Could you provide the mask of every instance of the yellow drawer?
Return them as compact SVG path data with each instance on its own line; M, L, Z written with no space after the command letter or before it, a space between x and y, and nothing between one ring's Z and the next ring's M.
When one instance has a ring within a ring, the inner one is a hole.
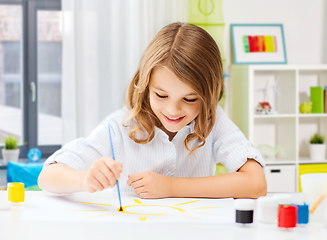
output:
M299 192L301 192L301 181L300 177L302 174L315 173L327 173L327 163L323 163L319 164L299 164Z

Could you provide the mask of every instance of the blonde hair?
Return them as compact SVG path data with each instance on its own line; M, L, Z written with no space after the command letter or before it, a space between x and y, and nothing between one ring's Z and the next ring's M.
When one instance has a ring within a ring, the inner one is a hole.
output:
M138 68L129 86L126 96L126 104L130 111L125 123L131 119L133 125L127 126L132 128L129 133L129 137L137 143L145 144L151 141L154 137L155 131L154 127L163 125L151 109L149 94L149 83L152 70L158 66L164 66L168 68L177 76L179 80L187 84L195 90L199 97L200 103L200 108L199 115L195 118L194 132L188 135L184 142L184 146L192 154L198 148L202 147L205 143L205 139L210 133L215 123L217 105L223 94L223 68L219 49L213 38L203 29L194 25L186 24L177 22L168 25L161 29L154 38L146 49ZM196 139L203 143L191 150L190 150L187 144ZM143 139L136 133L143 133Z

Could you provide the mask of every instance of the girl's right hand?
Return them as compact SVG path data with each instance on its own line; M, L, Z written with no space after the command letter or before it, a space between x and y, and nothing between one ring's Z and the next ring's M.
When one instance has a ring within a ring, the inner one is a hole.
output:
M116 184L116 180L118 180L122 171L123 171L123 167L122 163L114 161L112 158L106 157L104 157L100 159L95 161L92 165L90 169L83 180L83 188L85 191L92 192L101 191L109 187L114 187Z

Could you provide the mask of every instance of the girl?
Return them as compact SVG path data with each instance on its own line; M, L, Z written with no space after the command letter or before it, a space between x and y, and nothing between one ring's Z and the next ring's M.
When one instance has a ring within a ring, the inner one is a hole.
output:
M263 170L264 162L259 152L253 148L239 129L232 122L218 105L223 92L222 64L219 49L212 37L204 30L196 26L180 23L173 23L163 28L155 37L145 51L144 55L128 89L126 97L126 107L112 114L92 132L88 138L74 140L48 158L38 180L41 189L56 193L65 193L82 191L95 192L114 186L119 178L121 191L133 191L142 198L191 197L200 197L219 198L224 197L247 198L255 198L266 195L266 182ZM213 177L215 165L220 162L230 170L228 174ZM113 152L117 159L113 160ZM112 140L112 153L110 137Z

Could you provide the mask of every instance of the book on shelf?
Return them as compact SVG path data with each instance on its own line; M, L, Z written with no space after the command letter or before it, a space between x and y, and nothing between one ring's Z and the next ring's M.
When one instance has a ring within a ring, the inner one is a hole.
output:
M310 100L312 103L312 113L324 113L324 88L319 86L315 87L310 87Z
M327 113L327 86L325 86L324 89L324 113Z

